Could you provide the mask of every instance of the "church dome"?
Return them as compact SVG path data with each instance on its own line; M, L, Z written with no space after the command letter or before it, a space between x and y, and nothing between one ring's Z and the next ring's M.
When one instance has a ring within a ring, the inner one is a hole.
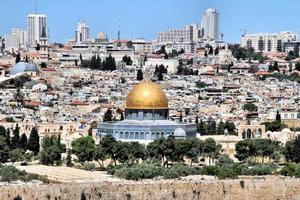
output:
M38 69L36 65L34 64L32 64L24 62L20 62L16 64L10 69L10 75L14 75L19 73L28 72L38 72Z
M168 109L168 100L165 94L159 85L155 83L146 81L143 81L134 87L133 89L128 95L126 99L126 108L129 109Z

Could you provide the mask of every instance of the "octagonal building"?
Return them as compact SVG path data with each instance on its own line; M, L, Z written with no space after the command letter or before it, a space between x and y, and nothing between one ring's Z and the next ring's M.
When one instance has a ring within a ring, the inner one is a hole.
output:
M115 139L123 141L135 141L146 144L156 139L163 137L167 138L168 136L172 135L177 139L196 138L196 130L197 132L196 124L179 123L169 120L168 98L159 85L152 82L144 81L136 85L126 98L125 115L125 120L114 122L100 122L98 125L98 130L97 135L101 137L111 134Z

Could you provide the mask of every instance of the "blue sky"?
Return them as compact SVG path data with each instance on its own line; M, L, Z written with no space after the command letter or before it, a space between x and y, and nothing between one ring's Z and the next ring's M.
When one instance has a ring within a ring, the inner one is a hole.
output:
M141 37L148 39L154 39L159 31L172 28L180 28L191 23L200 23L202 13L208 8L215 8L219 10L221 18L221 31L225 33L224 40L232 42L239 42L241 34L240 29L246 29L250 33L262 32L293 31L300 34L300 0L37 0L38 8L39 13L47 14L50 32L50 41L64 42L69 38L73 37L75 29L79 20L85 20L91 29L91 34L94 38L100 30L107 33L110 38L116 38L118 30L118 19L120 19L121 27L121 38L131 38L133 33L134 38ZM21 27L26 28L26 16L35 11L35 0L1 0L0 7L0 35L7 33L13 27Z

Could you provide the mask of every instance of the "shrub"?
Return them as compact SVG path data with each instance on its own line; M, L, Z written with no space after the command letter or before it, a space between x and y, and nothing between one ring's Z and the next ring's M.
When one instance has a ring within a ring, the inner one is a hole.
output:
M150 179L156 177L161 176L164 174L165 170L162 166L149 163L144 163L140 164L137 164L131 167L127 167L112 169L111 166L109 170L111 174L114 170L114 175L118 177L127 179L132 180L146 179Z
M227 155L221 155L217 162L217 166L221 167L222 166L226 165L234 163L233 162L233 160Z
M94 162L87 162L85 163L84 164L84 169L88 171L93 171L96 167Z
M257 175L261 176L259 175L269 175L273 173L277 168L278 167L274 165L262 164L258 164L256 165L247 167L242 169L240 174L243 175L249 175L253 176Z
M21 171L16 168L17 167L11 166L1 166L0 169L0 175L1 179L0 181L7 182L9 182L19 180L26 182L28 182L34 180L42 180L40 181L46 182L46 178L35 174L27 174L25 171Z
M295 174L294 174L296 178L300 178L300 166L298 163L295 168Z
M237 178L238 175L234 169L233 166L226 165L228 166L223 166L218 170L217 177L220 179L232 178L231 179Z
M280 174L286 176L294 176L295 174L296 169L296 165L292 163L286 163L284 167L280 170Z
M218 172L218 168L215 166L206 166L201 169L199 174L204 175L210 175L214 176L217 175Z
M185 176L197 174L197 170L194 168L186 165L180 164L175 164L170 168L166 170L165 169L164 178L169 179L178 178L182 176Z

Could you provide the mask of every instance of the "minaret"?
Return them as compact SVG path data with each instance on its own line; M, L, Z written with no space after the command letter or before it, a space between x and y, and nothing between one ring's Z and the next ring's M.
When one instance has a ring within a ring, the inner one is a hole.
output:
M42 29L41 39L40 37L40 44L41 42L40 47L41 53L43 56L44 58L44 55L48 57L48 39L45 28L44 26Z

